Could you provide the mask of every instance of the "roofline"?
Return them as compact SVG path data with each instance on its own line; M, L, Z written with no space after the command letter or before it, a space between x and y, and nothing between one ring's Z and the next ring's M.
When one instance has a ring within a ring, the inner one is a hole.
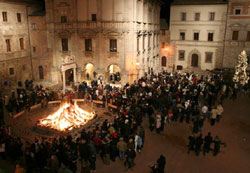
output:
M33 4L41 4L44 2L37 1L23 0L0 0L0 2L6 3L17 4L31 5L31 4L35 5Z
M170 4L172 5L170 6L175 6L190 5L226 5L229 3L227 2L212 2L208 3L210 2L202 3L194 3L194 4L186 2L179 2L181 3L175 2L177 3L174 2Z

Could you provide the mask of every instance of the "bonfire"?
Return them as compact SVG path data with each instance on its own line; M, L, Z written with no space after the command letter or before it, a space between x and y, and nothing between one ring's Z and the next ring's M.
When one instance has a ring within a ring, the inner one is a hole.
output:
M73 129L74 128L78 128L85 124L89 121L95 117L95 113L93 112L90 113L83 110L84 109L79 108L77 104L71 105L73 104L65 103L60 107L58 111L53 114L48 116L48 117L39 120L38 123L39 126L48 127L56 130L63 131L68 131Z

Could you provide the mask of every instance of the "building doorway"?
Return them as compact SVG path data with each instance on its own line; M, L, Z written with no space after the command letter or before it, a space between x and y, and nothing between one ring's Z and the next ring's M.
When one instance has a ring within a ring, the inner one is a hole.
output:
M162 67L166 67L167 61L167 59L164 55L161 60L161 63Z
M69 69L65 71L66 85L66 86L70 86L74 81L74 73L73 69Z
M118 65L111 64L108 68L108 81L112 83L119 82L120 82L121 78L120 69Z
M95 72L95 68L93 64L89 63L85 65L84 70L84 74L83 74L84 76L84 80L90 80L90 81L96 78L97 73Z
M194 67L198 67L198 55L194 53L193 55L192 53L191 66Z
M40 80L44 79L44 77L43 66L39 66L39 78Z

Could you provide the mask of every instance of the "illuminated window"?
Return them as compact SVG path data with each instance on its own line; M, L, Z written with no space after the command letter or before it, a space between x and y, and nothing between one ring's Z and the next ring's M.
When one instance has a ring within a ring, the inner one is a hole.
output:
M68 39L64 38L62 40L61 38L62 46L62 51L66 51L64 52L68 51Z
M7 19L7 12L2 12L3 21L5 22L9 21Z
M212 63L212 61L213 53L211 52L206 52L205 55L205 63Z
M17 13L17 21L20 22L21 22L21 13Z
M184 13L181 13L181 21L186 21L186 13L182 12Z
M199 40L199 32L195 32L194 35L194 40Z
M67 16L61 16L61 23L66 23L67 21Z
M250 31L248 31L247 34L246 41L250 41Z
M183 50L179 50L179 59L180 61L184 61L185 59L185 51Z
M185 32L180 32L180 40L185 40Z
M208 41L213 41L213 39L214 33L208 33Z
M215 19L215 13L214 12L210 12L209 15L209 19L210 21L214 21Z
M12 68L9 68L9 75L14 75L15 74L14 69L14 67L10 67Z
M117 52L117 40L115 39L110 39L110 52Z
M232 40L236 40L234 41L238 40L239 31L233 31L232 38Z
M35 30L36 28L36 23L32 23L31 27L32 25L32 30Z
M200 13L195 13L195 21L199 21L200 19Z
M19 38L20 49L23 50L24 50L24 39L23 38Z
M92 51L92 40L90 39L85 39L85 51Z
M165 42L162 42L161 44L161 48L164 48L165 46Z
M6 39L5 42L6 40L6 44L7 52L11 52L11 48L10 39Z

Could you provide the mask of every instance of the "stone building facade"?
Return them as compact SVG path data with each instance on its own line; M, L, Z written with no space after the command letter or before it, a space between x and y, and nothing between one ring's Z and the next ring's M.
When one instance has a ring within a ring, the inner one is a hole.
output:
M172 56L173 48L170 44L170 33L168 25L165 19L161 19L160 22L160 52L160 59L158 67L159 69L167 71L172 71L174 62Z
M191 1L185 0L175 0L171 6L170 23L170 35L171 45L173 48L173 54L172 54L175 64L175 69L182 70L180 69L193 70L191 71L200 70L212 69L222 66L223 51L225 27L227 12L227 3L222 0L209 0L211 1L195 0Z
M0 4L0 72L1 88L5 82L5 84L12 85L16 84L16 81L28 79L31 79L32 77L30 73L31 69L30 47L29 40L29 35L27 15L28 8L26 3L19 2L5 1L1 1Z
M48 49L52 55L51 64L51 81L54 83L62 83L64 87L72 83L76 84L85 80L91 80L95 78L103 79L104 82L110 82L113 74L120 73L121 83L132 82L145 72L153 71L154 66L159 58L159 23L160 5L156 3L150 3L145 0L46 0L46 18L48 37Z
M238 55L239 55L241 51L245 50L248 55L249 60L250 58L250 1L248 0L230 0L228 9L227 26L225 44L224 57L223 62L223 66L225 67L234 68L237 63Z

